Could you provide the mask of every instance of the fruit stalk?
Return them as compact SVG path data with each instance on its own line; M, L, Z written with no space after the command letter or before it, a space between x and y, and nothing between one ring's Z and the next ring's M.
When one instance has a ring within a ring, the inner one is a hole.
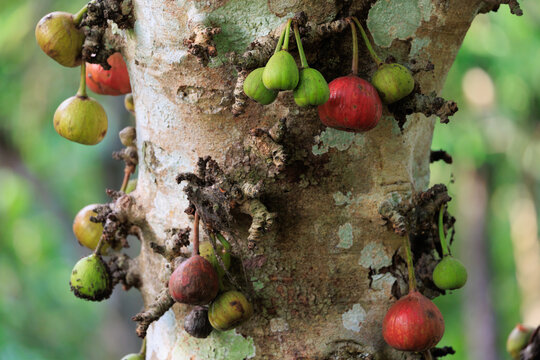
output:
M84 7L75 14L73 16L74 25L79 26L85 14L87 13L88 9L88 2Z
M194 233L193 244L193 254L195 255L199 255L199 227L200 217L198 211L196 211L194 217L195 215L194 222L194 228L193 235Z
M447 247L446 237L444 231L443 214L444 216L444 205L442 205L439 214L439 220L438 224L439 230L439 236L442 250L443 254L443 257L449 255L448 246Z
M377 65L379 68L383 63L377 55L372 46L370 41L367 36L367 35L362 26L357 18L353 16L352 19L355 22L359 29L361 33L363 39L370 55Z
M433 360L433 358L430 350L427 350L424 352L423 353L425 360Z
M283 44L284 38L285 38L285 34L286 30L284 29L281 34L279 40L275 49L274 54L275 54L280 51Z
M120 191L125 193L128 185L131 174L134 173L135 167L132 165L126 165L124 169L124 176Z
M99 255L101 251L101 250L105 243L104 238L104 236L102 235L94 251L94 254Z
M301 62L301 68L304 69L309 68L309 67L305 54L301 40L298 25L296 21L294 24L294 33L296 42L298 49Z
M358 73L358 64L359 60L358 49L358 41L356 28L353 22L349 19L348 19L351 29L353 46L353 50L352 69L352 74L356 76Z
M78 97L87 97L86 84L86 63L83 61L81 64L81 74L80 85L77 94Z
M404 245L406 254L406 258L408 270L409 280L409 293L416 291L416 284L415 273L412 254L409 236L405 236L407 237L404 237Z
M286 26L284 42L282 49L283 50L288 51L289 42L290 34L290 27L292 22L292 18L290 19L289 19Z

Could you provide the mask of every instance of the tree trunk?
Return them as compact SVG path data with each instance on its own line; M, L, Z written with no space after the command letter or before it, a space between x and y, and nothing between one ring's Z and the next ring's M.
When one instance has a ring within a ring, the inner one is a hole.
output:
M483 3L469 0L336 1L318 0L249 1L245 0L175 1L133 0L136 19L135 30L128 33L123 51L128 63L136 107L139 160L138 186L133 196L144 221L139 222L145 234L138 263L142 277L141 291L146 304L152 303L167 281L166 261L150 249L149 242L165 243L168 228L192 227L193 219L183 211L189 206L186 196L175 179L180 172L196 172L198 157L210 156L239 186L248 179L254 184L262 180L264 187L260 201L276 216L274 228L262 236L254 250L248 249L249 216L235 214L231 228L223 231L233 243L236 268L245 268L235 273L237 282L247 287L255 308L255 314L248 322L234 330L213 333L208 339L191 338L183 329L184 317L190 308L177 303L149 328L147 336L147 359L402 359L420 356L391 350L381 337L381 323L387 309L395 300L395 285L406 291L405 279L390 272L396 253L401 253L402 238L385 226L379 213L379 205L392 194L405 197L428 187L431 138L436 118L417 114L409 115L401 132L392 113L385 108L382 120L374 130L359 135L322 127L315 108L298 108L289 92L281 93L274 104L265 107L248 100L244 114L235 117L232 113L237 70L225 55L231 51L241 55L253 40L272 33L296 12L304 11L312 24L322 24L354 13L367 25L380 55L391 55L401 63L433 63L434 70L416 72L415 79L423 94L439 91L467 30ZM310 64L321 71L328 80L348 74L351 62L350 30L346 27L341 31L304 44ZM205 66L182 44L201 24L222 29L214 38L218 56ZM252 128L272 128L282 117L286 119L287 130L282 144L288 156L286 168L278 172L264 146L276 146L271 138L249 135ZM361 44L361 76L369 79L375 68ZM262 160L254 164L254 153Z

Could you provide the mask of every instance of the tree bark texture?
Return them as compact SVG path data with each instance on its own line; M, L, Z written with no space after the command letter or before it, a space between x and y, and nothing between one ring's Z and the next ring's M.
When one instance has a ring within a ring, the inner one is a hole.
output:
M385 226L379 213L379 205L390 196L404 196L428 188L430 148L436 116L409 115L402 131L387 108L377 128L361 135L325 128L319 121L316 108L298 108L289 92L281 92L276 102L265 107L248 100L244 114L234 117L232 111L238 69L231 63L229 53L242 54L254 39L268 35L277 37L287 18L303 10L313 26L356 14L367 27L382 58L391 55L399 62L410 65L431 62L435 70L417 72L414 77L423 94L439 92L468 28L484 2L467 0L334 1L322 0L239 0L177 1L133 0L136 21L134 30L126 30L122 49L128 64L135 101L139 158L138 186L133 196L144 238L137 262L142 279L141 293L146 304L152 303L162 290L170 273L165 260L150 249L150 242L164 244L168 229L191 227L194 219L183 211L189 206L183 187L175 181L180 172L195 172L199 157L211 156L237 185L263 183L261 195L256 199L275 215L274 226L257 241L254 251L247 248L253 201L232 212L234 220L223 232L233 243L237 282L247 289L256 309L252 319L233 331L217 332L202 340L190 337L183 329L183 320L190 307L177 303L147 329L147 359L395 359L420 358L420 355L401 353L386 346L381 334L382 320L396 293L406 293L406 273L391 272L396 254L402 257L402 238ZM310 65L321 71L328 80L351 73L351 35L347 26L343 30L304 44ZM202 25L222 30L213 37L218 55L205 66L183 44ZM278 171L272 151L277 142L265 133L257 138L251 130L272 128L282 118L288 127L281 143L287 155L286 166ZM361 44L360 76L369 79L376 68Z

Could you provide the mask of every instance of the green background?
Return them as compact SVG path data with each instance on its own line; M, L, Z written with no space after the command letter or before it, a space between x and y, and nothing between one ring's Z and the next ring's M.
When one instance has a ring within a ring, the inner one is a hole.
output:
M142 303L137 292L116 291L109 302L89 303L75 298L69 291L68 280L73 263L88 253L76 243L71 231L71 222L77 211L87 204L107 201L104 188L120 188L123 165L111 160L111 152L122 147L115 134L133 121L123 109L123 97L94 96L105 106L109 119L109 133L103 142L92 148L71 143L58 136L52 127L52 116L59 103L76 93L80 70L63 68L42 54L34 41L34 26L43 15L53 10L76 12L80 6L66 0L31 1L3 0L0 4L0 89L0 359L115 359L128 352L137 352L140 344L134 333L134 324L128 319L141 309ZM486 235L489 272L486 279L494 311L497 351L504 359L504 341L511 328L520 320L520 290L517 285L509 221L512 202L517 194L525 191L538 204L540 137L540 5L536 0L523 1L524 16L520 18L511 15L505 5L496 13L481 15L476 19L450 72L443 95L458 102L460 109L448 125L436 124L433 149L446 149L454 158L454 165L432 164L432 183L447 182L454 199L451 210L459 222L453 254L468 252L467 239L460 237L460 201L468 201L459 195L460 180L472 172L485 174L488 194ZM466 289L435 300L446 318L447 331L440 345L452 345L458 352L455 359L471 359L467 340L475 329L466 325ZM479 68L495 89L494 98L486 105L478 106L464 95L465 76L472 68Z

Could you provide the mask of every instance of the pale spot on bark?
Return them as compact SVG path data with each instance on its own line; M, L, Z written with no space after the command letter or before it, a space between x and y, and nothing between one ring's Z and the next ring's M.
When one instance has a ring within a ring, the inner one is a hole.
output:
M349 222L339 227L338 231L338 235L340 239L340 242L338 243L336 247L345 249L349 249L353 244L353 231L352 226Z
M377 270L381 269L383 267L388 266L392 264L392 260L388 255L382 243L374 242L369 242L364 248L361 253L359 264L366 268L371 268Z
M147 353L149 354L149 358L160 360L165 360L169 358L170 352L177 340L177 336L178 332L176 319L172 310L169 310L157 321L150 325L147 335L148 338L147 343Z
M343 326L347 329L356 332L360 332L362 324L366 317L366 312L360 304L354 304L352 309L342 314L342 318Z
M270 320L270 326L271 332L284 332L289 330L289 326L285 319L281 318L274 318Z
M328 152L330 148L336 148L337 150L344 151L350 148L353 144L360 145L364 144L364 134L357 134L350 132L342 131L330 128L328 128L319 135L315 137L315 141L317 144L312 147L312 152L316 155L320 155Z
M386 273L382 274L376 274L372 276L372 282L371 287L372 289L381 291L382 290L386 290L391 288L396 279L391 273Z

